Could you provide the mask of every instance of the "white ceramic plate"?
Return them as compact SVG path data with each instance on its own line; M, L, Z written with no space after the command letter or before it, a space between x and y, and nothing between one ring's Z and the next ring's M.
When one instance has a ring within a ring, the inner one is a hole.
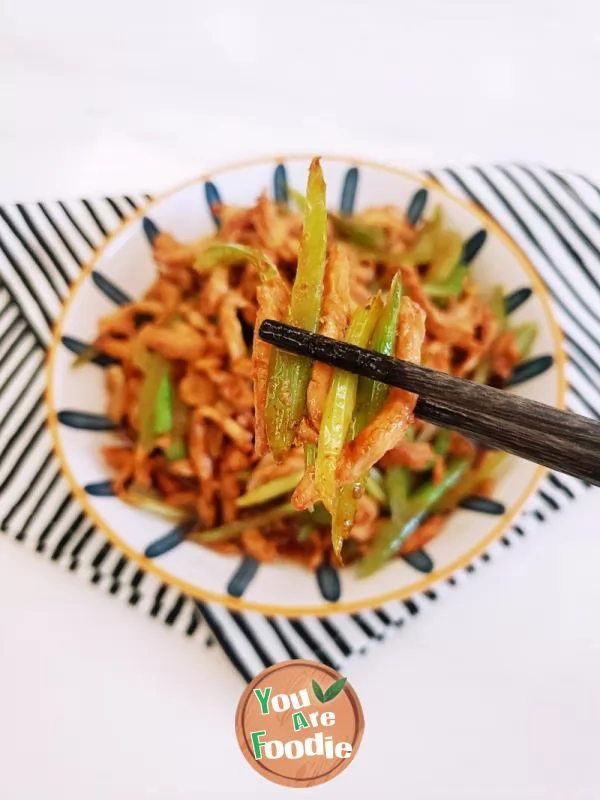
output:
M544 472L537 466L511 457L497 484L494 497L506 510L501 516L462 508L453 515L441 534L409 563L398 559L370 579L357 580L351 568L338 573L326 568L317 576L292 565L281 564L256 566L248 559L240 565L238 558L222 556L185 541L153 560L143 556L148 546L168 534L170 524L124 504L110 494L108 471L100 455L100 447L112 440L104 417L106 397L101 367L94 364L72 370L73 349L95 338L98 319L111 312L124 293L135 298L155 279L155 269L141 215L183 241L208 234L215 227L207 200L214 199L215 190L226 204L252 205L260 191L276 184L281 192L285 172L290 185L302 189L306 182L308 157L267 160L226 168L195 180L157 200L124 225L102 247L74 285L58 321L48 363L48 395L52 436L63 470L90 517L113 543L148 570L197 598L220 601L234 608L294 616L357 610L414 594L463 566L488 545L516 515ZM391 204L407 208L416 191L424 187L428 190L428 209L440 202L449 224L467 239L483 228L488 232L487 241L472 263L472 271L483 288L502 283L508 294L530 288L534 293L512 313L515 322L534 321L540 326L529 377L512 389L523 396L562 407L565 387L560 333L554 321L544 289L533 267L503 232L482 213L420 177L383 166L332 158L323 158L329 208ZM539 357L551 354L554 363Z

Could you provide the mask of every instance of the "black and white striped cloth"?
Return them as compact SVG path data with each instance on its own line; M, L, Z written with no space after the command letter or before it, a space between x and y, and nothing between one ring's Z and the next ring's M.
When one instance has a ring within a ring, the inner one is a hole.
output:
M0 525L2 532L189 636L198 636L207 646L219 642L245 681L274 662L291 657L316 658L339 669L352 654L363 653L427 604L432 604L492 558L499 548L509 547L587 489L580 481L550 473L519 519L497 543L459 574L423 594L373 610L314 618L290 619L230 611L217 604L198 603L139 568L113 547L88 519L71 492L55 457L47 428L44 363L53 323L74 278L108 232L147 200L144 196L126 196L96 200L22 204L0 207L0 491ZM550 291L559 324L566 335L568 408L587 416L600 417L600 189L584 176L554 172L540 167L511 165L485 168L444 169L426 173L457 195L473 201L495 218L532 260Z

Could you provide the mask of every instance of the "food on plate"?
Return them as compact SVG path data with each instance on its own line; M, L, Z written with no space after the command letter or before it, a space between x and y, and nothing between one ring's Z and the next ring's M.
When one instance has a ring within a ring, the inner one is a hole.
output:
M79 363L101 352L113 358L106 372L109 417L117 424L117 439L102 452L114 475L114 490L123 500L184 525L186 538L222 553L248 554L260 561L292 560L314 569L323 563L356 564L360 575L370 575L396 556L413 553L439 534L448 515L471 494L488 495L501 455L482 449L461 436L414 419L415 395L277 350L256 336L261 320L274 319L479 382L500 386L534 345L535 325L508 326L501 287L484 292L471 277L462 238L448 226L439 207L417 222L396 206L373 207L347 216L327 211L325 184L319 159L312 159L305 195L289 188L289 201L277 202L263 193L252 207L214 206L211 210L219 226L215 234L193 242L180 242L167 232L154 232L152 246L157 278L141 297L100 320L96 339Z

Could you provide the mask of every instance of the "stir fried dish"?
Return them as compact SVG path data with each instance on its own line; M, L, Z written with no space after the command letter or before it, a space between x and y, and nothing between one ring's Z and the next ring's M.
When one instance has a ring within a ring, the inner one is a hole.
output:
M462 238L446 224L439 206L419 220L394 206L374 207L351 215L333 214L326 207L326 189L319 159L312 160L305 195L289 188L287 202L276 202L263 193L252 207L213 206L218 232L199 241L180 242L167 232L152 232L156 279L142 297L100 320L98 337L78 362L103 354L111 358L107 370L108 414L117 426L117 439L102 452L114 475L114 490L125 501L183 524L187 539L224 554L247 554L262 562L291 559L313 570L324 562L357 566L359 575L370 575L395 557L418 550L439 533L448 515L469 495L488 495L500 454L485 451L459 435L414 419L415 395L271 348L256 335L262 319L274 319L475 381L501 386L516 364L528 355L537 332L532 324L508 327L501 287L486 293L472 279Z

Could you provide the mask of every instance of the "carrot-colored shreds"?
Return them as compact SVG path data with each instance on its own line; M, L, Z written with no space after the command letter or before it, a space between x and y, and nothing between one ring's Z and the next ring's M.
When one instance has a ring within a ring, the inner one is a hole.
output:
M414 419L416 396L275 350L257 337L260 322L273 318L473 380L500 386L521 359L528 357L537 331L529 322L512 329L504 313L501 288L485 292L475 282L462 257L460 237L446 225L440 208L413 225L401 209L384 205L341 217L327 210L325 180L319 158L312 160L305 197L290 188L291 204L276 203L263 193L252 207L219 206L219 232L197 241L179 242L168 231L157 234L152 245L157 278L141 297L100 320L97 337L78 364L104 353L116 361L106 369L107 411L120 439L102 451L114 474L113 488L121 499L175 521L189 521L188 539L224 554L245 554L260 561L293 560L313 570L324 561L359 564L359 574L370 574L396 556L414 552L440 533L448 514L471 493L487 494L499 457L456 435Z

